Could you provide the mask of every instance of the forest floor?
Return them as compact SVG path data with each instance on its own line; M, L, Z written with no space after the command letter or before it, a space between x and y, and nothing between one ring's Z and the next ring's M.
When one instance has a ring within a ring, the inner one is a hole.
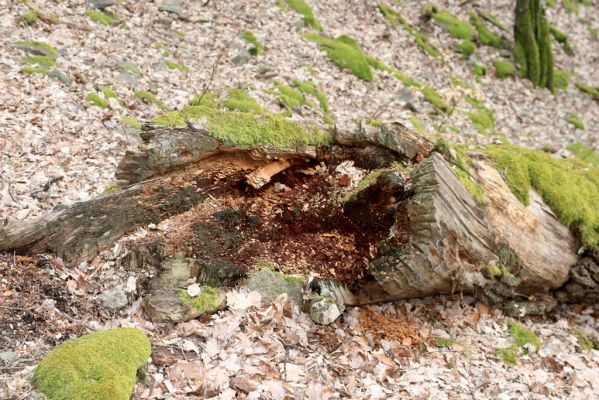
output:
M205 88L224 99L231 89L242 88L270 112L286 112L280 85L292 86L294 81L311 82L326 95L330 109L327 113L338 126L351 126L356 119L397 120L432 137L444 137L454 142L487 143L498 139L553 152L559 157L573 157L572 149L599 149L599 106L592 96L578 89L575 82L599 88L599 5L578 5L578 13L568 11L561 0L547 12L550 23L566 35L575 52L569 56L558 42L553 42L557 69L569 72L569 84L554 95L520 78L497 79L492 61L510 58L506 50L480 45L468 59L454 49L458 41L436 22L421 18L423 1L386 2L424 35L439 52L437 58L425 53L403 26L392 27L373 1L310 1L315 16L329 38L345 34L354 37L364 51L436 91L449 108L443 111L429 103L418 88L406 86L390 73L373 69L374 80L367 82L335 66L317 44L306 39L303 33L312 31L299 14L272 1L198 1L120 2L105 9L111 26L100 24L84 14L98 1L30 2L61 21L57 24L23 22L28 6L16 1L0 0L0 222L31 219L58 205L92 198L112 187L116 165L126 150L140 143L136 122L148 121L167 109L180 109ZM518 348L517 365L506 364L495 352L515 343L508 329L511 318L469 296L442 296L350 309L332 326L316 326L306 315L281 301L261 307L255 293L233 292L227 298L229 309L210 317L172 326L158 326L144 320L134 285L130 307L114 315L101 307L100 292L132 277L139 287L144 276L117 269L113 262L100 258L70 270L52 256L31 258L7 255L0 257L0 398L25 399L32 395L28 380L37 361L53 347L66 339L107 326L138 326L151 337L154 352L145 384L139 384L134 398L193 398L199 386L217 398L399 398L594 398L599 392L599 350L593 349L592 339L599 340L596 321L599 306L562 305L549 315L519 321L540 336L541 348ZM491 30L508 42L512 39L513 0L479 1L474 5L454 0L433 3L466 21L470 10L488 11L508 27L507 32L488 24ZM59 51L48 70L41 69L18 41L42 41ZM292 119L323 125L323 112L316 104L291 107ZM239 34L250 30L264 46L264 53L256 56ZM96 107L88 95L95 94L108 106ZM484 77L473 73L474 64L487 68ZM29 75L21 71L26 66L39 68ZM107 88L115 92L116 98L107 98Z

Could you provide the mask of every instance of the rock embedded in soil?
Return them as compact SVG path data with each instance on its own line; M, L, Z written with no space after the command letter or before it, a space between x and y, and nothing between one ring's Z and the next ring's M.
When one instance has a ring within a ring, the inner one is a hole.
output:
M106 291L102 295L102 302L104 307L110 309L108 310L115 311L124 308L128 303L128 299L124 289L120 286L117 286Z
M251 274L248 280L247 284L250 290L256 291L260 293L264 302L272 302L281 294L286 293L289 300L301 306L303 299L302 291L304 283L303 277L297 276L288 276L272 270L268 268L264 268Z
M309 314L311 319L315 322L322 325L328 325L334 322L342 313L336 303L330 298L322 298L312 303L310 307Z

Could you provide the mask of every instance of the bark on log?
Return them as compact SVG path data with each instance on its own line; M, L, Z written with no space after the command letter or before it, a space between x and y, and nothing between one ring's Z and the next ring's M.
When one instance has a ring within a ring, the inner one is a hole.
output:
M134 245L146 249L149 241L157 248L166 255L180 253L198 258L200 264L215 261L224 265L255 262L254 253L305 266L329 261L330 267L318 271L332 279L343 273L343 265L364 269L360 277L338 285L328 283L320 286L345 304L353 305L461 291L483 293L496 300L547 292L564 284L577 260L577 239L553 214L538 195L532 194L531 205L525 206L514 196L498 172L483 160L474 160L474 176L485 192L486 202L479 204L456 177L450 164L438 153L433 152L434 144L399 124L384 124L380 129L363 124L357 132L339 131L336 135L336 146L316 151L283 151L264 148L236 149L217 141L206 132L192 128L176 129L158 128L143 133L144 142L137 151L127 152L119 167L118 177L128 182L139 182L118 193L75 204L49 214L38 221L0 227L0 251L51 252L74 261L91 258L137 227L168 220L163 232ZM353 178L337 174L336 166L356 155L355 162L376 178L350 192L345 188ZM399 161L415 167L411 173L393 169L369 171L360 158L366 153L379 155L383 166ZM271 179L281 183L279 193L266 184ZM351 193L347 201L334 200L345 194Z
M34 220L14 223L0 229L0 251L12 251L32 253L51 252L67 260L75 261L92 258L103 250L110 248L117 239L141 226L159 222L172 216L183 213L204 200L214 188L205 171L212 168L217 175L222 164L233 163L250 173L279 156L302 159L309 158L309 152L275 151L264 149L241 150L224 144L202 131L194 129L173 129L159 128L141 133L144 143L135 151L127 151L118 167L117 178L135 184L119 192L102 196L91 200L62 207ZM207 160L200 168L194 164L201 160ZM209 158L220 153L216 161Z

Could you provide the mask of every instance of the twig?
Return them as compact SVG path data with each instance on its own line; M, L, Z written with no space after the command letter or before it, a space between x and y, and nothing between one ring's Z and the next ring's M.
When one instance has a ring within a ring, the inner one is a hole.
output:
M209 89L211 85L220 61L221 59L228 50L230 45L237 36L239 36L241 29L239 29L235 35L228 41L223 49L219 54L213 66L211 74L207 83L205 84L199 97L198 103L200 103L206 93Z
M441 133L441 130L445 124L451 117L456 108L456 104L454 99L452 99L452 107L449 111L445 116L445 117L441 123L436 129L437 132Z
M67 21L64 21L32 4L28 0L23 3L30 9L36 13L41 20L47 23L56 25L60 24L64 24L71 28L81 29L87 31L93 31L93 29L87 25L83 25Z
M35 309L36 307L23 308L19 307L7 306L0 305L0 308L14 310L23 311L27 311Z

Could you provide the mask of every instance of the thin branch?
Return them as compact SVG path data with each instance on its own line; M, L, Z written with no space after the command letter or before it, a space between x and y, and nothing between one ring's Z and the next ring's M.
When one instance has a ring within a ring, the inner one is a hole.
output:
M211 74L208 81L204 86L199 98L198 103L201 103L201 101L209 89L211 85L217 69L220 61L224 55L228 50L231 44L236 37L238 37L241 32L240 28L235 35L228 41L223 49L219 54L213 66Z

